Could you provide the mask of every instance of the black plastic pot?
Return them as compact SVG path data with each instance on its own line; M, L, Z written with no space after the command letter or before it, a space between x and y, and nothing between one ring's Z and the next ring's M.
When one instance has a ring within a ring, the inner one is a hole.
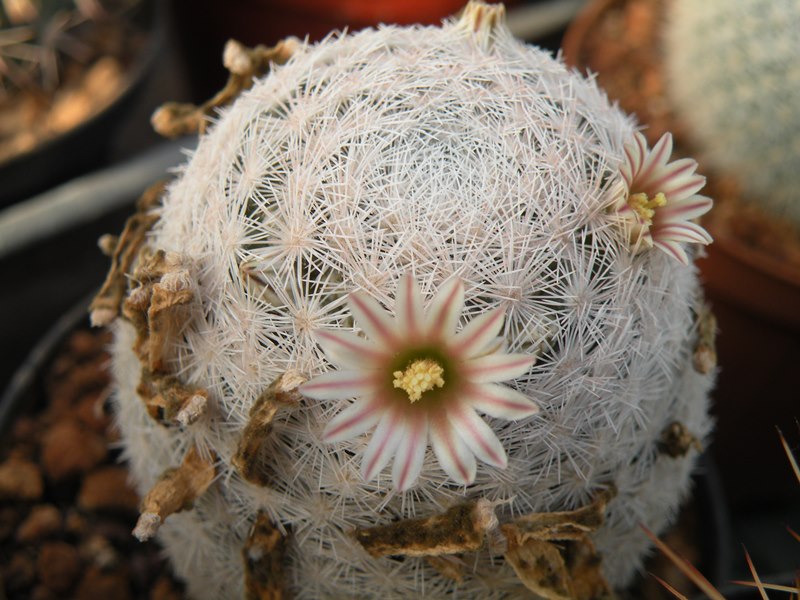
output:
M27 152L0 163L0 208L28 198L57 184L104 165L108 162L106 158L116 130L150 76L164 47L166 31L167 4L158 0L148 0L143 2L135 19L147 36L145 45L129 71L127 86L116 100L98 114L56 137L44 142Z

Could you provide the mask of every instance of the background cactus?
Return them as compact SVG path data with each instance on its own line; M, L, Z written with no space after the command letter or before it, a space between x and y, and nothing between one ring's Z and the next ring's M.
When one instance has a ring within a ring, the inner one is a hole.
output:
M703 2L676 0L668 4L665 32L665 62L668 82L667 89L679 117L688 125L687 132L712 167L733 176L741 187L743 200L758 203L767 211L790 222L800 231L800 172L797 167L800 162L800 4L793 0L711 0Z
M297 48L293 57L223 110L157 208L145 209L116 245L114 262L124 268L132 241L156 219L132 276L114 348L117 417L125 456L146 504L137 534L146 538L171 511L158 534L193 597L237 597L247 584L247 562L258 558L249 540L269 522L286 540L286 583L299 598L444 596L456 590L465 597L511 598L525 591L512 569L489 544L449 560L458 576L421 557L375 558L364 552L351 530L436 515L467 499L485 502L502 522L527 513L571 510L588 504L600 490L614 491L603 526L594 535L605 575L614 587L630 582L649 543L637 526L641 521L658 532L669 523L687 492L696 452L667 444L675 430L697 443L708 435L707 396L713 379L710 366L696 367L702 300L694 268L653 248L631 250L631 236L613 210L626 187L620 170L635 127L596 87L542 51L514 40L502 22L502 9L473 4L461 19L437 28L384 27ZM393 311L397 286L405 274L413 274L427 302L453 276L464 281L465 303L461 325L497 307L506 308L502 335L507 351L535 355L536 364L508 384L538 404L539 413L513 422L485 417L509 457L506 469L480 464L472 485L455 485L427 450L417 482L406 492L395 491L388 470L366 482L358 469L366 436L329 444L322 440L323 427L350 401L317 401L292 394L292 383L332 369L314 335L315 331L361 331L345 304L349 293L361 291ZM290 395L258 428L265 392ZM107 322L113 314L95 304L94 319ZM262 434L257 456L241 451Z

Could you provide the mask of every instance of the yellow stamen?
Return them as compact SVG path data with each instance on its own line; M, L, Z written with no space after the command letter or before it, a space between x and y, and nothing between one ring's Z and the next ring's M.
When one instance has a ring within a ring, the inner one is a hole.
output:
M666 196L660 192L651 199L644 193L640 193L632 194L628 200L628 204L648 226L652 225L653 219L657 208L665 206L667 202Z
M395 371L393 384L395 388L399 388L405 391L408 395L410 402L413 403L420 400L422 394L436 387L442 388L445 383L443 377L444 369L436 361L429 359L420 359L414 361L403 371Z

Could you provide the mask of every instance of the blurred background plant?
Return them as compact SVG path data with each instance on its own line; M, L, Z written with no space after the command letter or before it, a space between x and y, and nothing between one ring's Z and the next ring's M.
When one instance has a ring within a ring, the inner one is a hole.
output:
M142 2L137 0L4 0L0 6L0 151L0 162L6 161L77 125L106 107L121 94L128 82L126 73L147 37L134 19Z

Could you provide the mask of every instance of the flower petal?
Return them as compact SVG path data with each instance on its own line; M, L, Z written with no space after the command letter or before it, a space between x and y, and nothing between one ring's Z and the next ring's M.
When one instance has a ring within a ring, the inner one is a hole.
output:
M487 423L475 413L474 409L462 402L455 402L446 407L448 419L459 436L466 444L476 457L490 465L500 468L505 468L507 464L507 456L501 443Z
M454 334L464 303L464 285L460 278L453 278L441 287L432 300L428 308L426 318L426 332L433 337L446 337Z
M405 337L413 337L421 333L424 317L422 297L418 286L414 278L410 274L406 274L401 277L399 282L395 297L395 315L397 326L397 330Z
M708 244L712 242L712 238L703 227L695 223L689 222L678 221L674 223L668 223L653 229L653 235L657 240L666 241L686 242L704 244Z
M657 211L656 217L656 221L690 220L701 216L707 213L713 207L713 202L710 198L700 195L695 195L680 200L672 201L668 201L667 205Z
M322 434L323 441L333 443L353 438L369 430L379 422L385 411L386 405L384 400L376 396L360 398L336 415L326 426Z
M634 174L634 182L632 186L634 192L640 190L645 191L649 191L653 182L657 181L672 152L672 137L670 133L664 133L649 153L646 149L646 140L639 134L644 144L644 159L640 166L639 172ZM662 190L653 190L653 194Z
M434 452L440 465L450 478L459 484L466 485L471 484L475 478L477 467L475 457L473 453L456 432L444 413L432 418L430 425L429 435Z
M492 344L497 336L502 326L505 315L505 307L498 307L473 319L454 337L450 350L463 357L471 357L481 354L487 345Z
M348 304L355 321L371 341L383 346L391 346L396 344L397 338L396 322L380 305L377 301L363 292L359 291L350 294L348 298Z
M658 240L654 242L654 246L685 265L689 265L689 260L687 255L680 243L668 240Z
M464 373L467 379L476 383L505 381L516 378L526 373L535 362L536 357L524 354L490 354L468 360L463 363Z
M364 368L365 364L371 366L387 354L378 346L366 339L349 332L326 330L320 330L315 333L315 339L324 351L330 362L339 366L349 369L359 370Z
M392 479L395 486L400 492L405 491L413 485L419 476L422 466L428 441L428 424L427 415L417 414L407 419L408 427L399 444L395 457L392 470Z
M691 159L685 158L670 163L662 168L655 179L647 183L647 188L642 190L654 195L660 191L670 200L674 201L690 197L701 189L705 185L706 177L696 174L697 162Z
M317 376L299 387L300 394L318 400L334 400L345 399L364 395L374 389L374 376L356 371L333 371Z
M361 466L362 475L365 481L371 481L382 471L395 452L407 430L406 417L397 410L388 410L382 417L364 453Z
M539 406L522 393L507 386L494 384L481 384L473 387L468 393L464 401L469 403L474 408L493 417L509 420L517 420L531 416L539 412Z

